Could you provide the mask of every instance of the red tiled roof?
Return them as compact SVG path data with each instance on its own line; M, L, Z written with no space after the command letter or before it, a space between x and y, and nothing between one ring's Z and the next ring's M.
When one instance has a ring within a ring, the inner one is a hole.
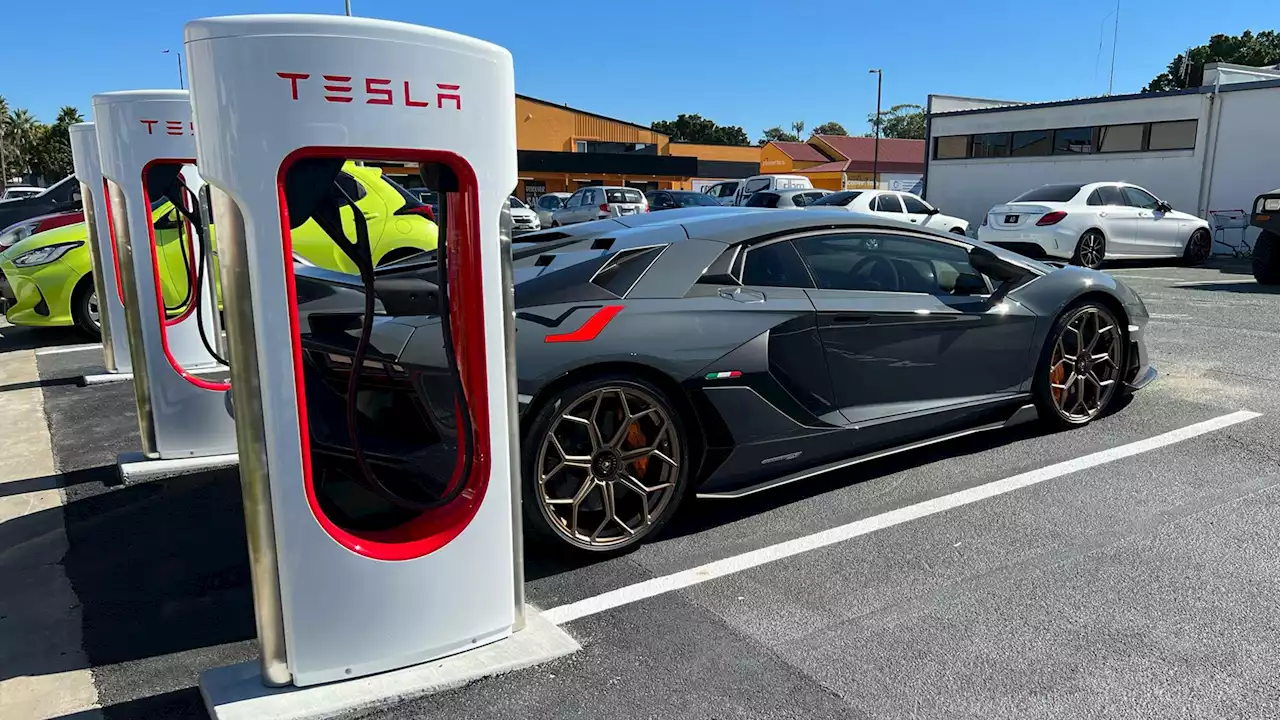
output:
M836 160L805 168L792 171L798 173L808 173L813 172L817 173L826 172L840 172L845 171L850 162L846 160Z
M881 163L910 163L917 164L923 169L925 150L925 140L881 138L879 144L879 158ZM871 162L874 157L875 139L870 137L858 137L827 135L817 135L823 142L849 160Z
M808 162L825 162L829 159L816 148L807 143L801 142L773 141L772 144L793 160Z

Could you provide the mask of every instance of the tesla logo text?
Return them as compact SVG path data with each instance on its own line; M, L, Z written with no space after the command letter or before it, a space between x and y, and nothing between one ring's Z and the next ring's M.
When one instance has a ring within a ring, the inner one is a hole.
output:
M357 78L347 75L327 75L319 75L324 100L335 103L349 103L362 99L364 104L387 105L401 105L407 107L433 107L461 110L460 85L436 83L433 97L431 89L423 90L424 83L411 84L409 80L397 81L387 78ZM276 72L277 76L288 81L291 99L298 100L301 92L309 92L302 86L310 86L315 82L311 73Z
M148 135L162 134L171 136L194 135L194 127L193 123L189 121L173 120L161 120L141 119L139 122L146 126Z

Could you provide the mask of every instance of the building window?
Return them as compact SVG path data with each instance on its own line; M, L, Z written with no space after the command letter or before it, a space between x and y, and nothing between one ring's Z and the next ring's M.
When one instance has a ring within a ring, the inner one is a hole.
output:
M960 135L962 136L953 136L939 137L935 139L935 146L934 155L935 159L960 159L967 158L970 141L970 136Z
M1010 155L1015 157L1036 156L1050 155L1051 143L1050 139L1051 131L1047 130L1035 130L1033 131L1021 131L1012 133L1012 138L1010 150Z
M972 157L978 158L985 157L1008 157L1010 147L1010 133L987 133L973 136L972 147Z
M1096 128L1090 127L1059 129L1054 132L1054 139L1053 154L1086 154L1095 152L1095 134Z
M1099 153L1133 153L1149 151L1189 150L1195 148L1198 120L1184 120L1127 124L1093 127L1078 127L936 137L934 141L934 160L969 158L1038 157L1050 155L1065 155Z
M1153 151L1162 150L1173 150L1194 149L1198 123L1194 120L1181 121L1152 123L1149 136L1148 149Z
M599 153L622 154L633 153L653 155L658 155L658 145L650 143L631 143L581 140L576 140L575 145L575 152L584 153Z
M1138 152L1143 150L1143 137L1147 126L1143 124L1132 124L1128 125L1117 125L1102 127L1100 135L1100 152L1106 153L1117 152Z

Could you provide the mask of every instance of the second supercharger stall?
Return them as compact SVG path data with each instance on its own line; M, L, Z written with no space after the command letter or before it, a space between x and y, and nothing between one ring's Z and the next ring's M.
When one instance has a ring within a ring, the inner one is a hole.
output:
M93 104L114 266L118 275L117 297L124 308L133 369L143 456L153 459L225 458L235 452L235 434L227 383L201 376L218 368L213 347L218 342L213 274L204 271L206 244L211 243L197 217L200 179L195 172L195 141L188 92L167 90L143 90L95 94Z
M86 233L91 253L92 273L99 316L99 326L106 370L110 373L131 373L131 365L124 312L111 242L111 232L107 222L106 198L100 160L99 149L94 122L72 124L68 129L76 178L80 185L84 211Z
M340 17L267 15L196 20L185 27L200 170L211 189L214 223L218 229L240 459L263 681L306 686L402 668L520 635L524 612L518 480L509 243L504 202L517 181L512 56L500 47L443 31L392 22ZM334 178L379 184L368 168L412 168L440 192L438 267L441 296L436 314L369 312L373 269L359 276L323 273L296 263L294 240L327 232L336 247L362 233L356 183L344 186ZM387 490L413 471L452 466L453 477L435 502L404 503ZM415 407L404 418L431 417L417 436L397 426L384 431L398 437L365 437L385 430L372 416L395 403ZM399 340L360 356L362 322ZM452 358L428 369L405 355L412 346ZM423 401L431 382L460 391L445 404ZM373 481L358 446L380 453ZM393 444L408 453L407 463L389 458ZM369 393L352 397L367 372ZM329 216L311 207L336 202ZM300 307L327 301L323 312ZM445 452L416 452L433 444ZM417 332L436 340L419 344Z

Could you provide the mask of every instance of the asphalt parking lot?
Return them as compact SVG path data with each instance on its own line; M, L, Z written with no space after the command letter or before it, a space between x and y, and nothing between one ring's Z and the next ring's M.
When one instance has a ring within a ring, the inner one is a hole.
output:
M1256 286L1242 264L1224 261L1207 268L1128 265L1109 269L1137 289L1153 315L1147 338L1160 379L1115 413L1077 431L1049 434L1027 426L946 443L742 500L690 502L658 540L622 558L581 566L535 550L526 560L528 601L562 622L584 648L561 660L359 716L365 718L861 718L1268 717L1280 715L1280 554L1280 294ZM78 388L69 379L100 370L100 354L64 333L3 327L0 359L33 356L39 381L3 379L0 398L40 390L55 472L11 472L0 497L21 498L57 490L60 502L0 516L0 578L57 565L69 591L37 604L27 583L0 583L0 712L40 693L62 693L55 717L205 717L195 680L201 670L253 658L255 636L237 475L227 471L113 488L115 454L137 449L129 383ZM33 541L59 527L66 536L57 555ZM693 579L668 592L650 592L678 572ZM89 683L79 695L57 689L72 676ZM993 482L1022 477L1008 492L984 494ZM738 558L762 558L771 560L728 573ZM835 542L810 540L852 527ZM951 503L930 514L912 509Z

